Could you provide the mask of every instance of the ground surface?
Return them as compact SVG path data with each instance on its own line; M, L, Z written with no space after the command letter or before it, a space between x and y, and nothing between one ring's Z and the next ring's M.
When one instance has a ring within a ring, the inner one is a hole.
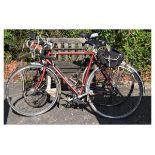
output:
M34 117L25 117L15 114L10 108L5 98L4 103L4 124L151 124L151 85L147 83L145 84L146 88L146 91L140 105L136 111L130 116L124 119L110 119L104 118L94 114L90 109L89 107L85 109L81 110L82 109L66 108L61 105L60 105L59 109L57 106L48 112L44 114Z

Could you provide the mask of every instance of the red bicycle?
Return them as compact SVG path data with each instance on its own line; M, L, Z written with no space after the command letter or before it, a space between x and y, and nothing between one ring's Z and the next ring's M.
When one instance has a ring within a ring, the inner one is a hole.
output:
M81 37L85 38L86 40L84 44L88 44L94 47L92 51L70 52L56 52L56 53L52 51L52 43L47 39L37 38L33 37L27 42L27 46L34 51L38 50L39 52L40 62L34 62L26 66L19 68L13 72L8 81L6 87L6 96L9 104L14 111L22 115L29 116L35 116L44 113L48 111L58 103L60 103L61 95L61 79L70 89L72 93L67 95L67 105L79 105L81 104L90 106L94 112L104 117L111 118L123 118L128 116L132 114L137 108L141 101L143 94L144 86L141 78L136 70L124 62L123 59L124 57L122 53L112 48L108 48L108 47L105 41L99 40L96 39L99 34L95 33L93 34L81 34ZM59 68L55 64L53 60L58 55L83 55L88 57L82 60L83 64L87 61L84 72L82 76L78 75L72 79L65 76ZM101 49L101 47L105 47L105 50Z

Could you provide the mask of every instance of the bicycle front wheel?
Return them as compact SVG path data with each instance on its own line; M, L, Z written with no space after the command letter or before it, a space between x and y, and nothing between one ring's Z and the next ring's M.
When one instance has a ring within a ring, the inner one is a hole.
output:
M11 75L7 83L6 88L6 96L9 104L12 109L16 112L22 115L27 116L35 116L46 112L52 108L55 104L57 100L58 96L58 91L60 88L59 83L57 77L54 72L53 72L47 68L45 69L47 70L43 70L43 67L38 65L36 66L32 65L28 65L19 69ZM49 83L47 82L50 77L50 86L49 88Z
M143 93L143 83L140 77L136 71L131 67L128 65L122 63L121 65L115 68L98 69L97 69L91 74L87 84L86 93L87 91L89 95L88 95L87 99L92 109L98 114L104 117L111 118L124 118L130 115L136 110L139 105L140 104Z

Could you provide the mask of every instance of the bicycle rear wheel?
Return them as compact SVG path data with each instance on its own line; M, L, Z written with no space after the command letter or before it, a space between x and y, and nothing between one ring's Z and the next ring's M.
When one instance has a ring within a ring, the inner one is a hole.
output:
M131 67L128 65L122 63L120 66L113 69L112 68L108 68L103 70L98 68L91 74L87 84L86 92L90 92L87 99L92 109L98 114L104 117L111 118L122 118L126 117L130 115L136 110L139 105L140 104L143 93L143 83L140 77L136 71Z
M57 77L52 71L47 68L43 75L43 67L41 66L28 65L28 66L23 67L13 73L10 77L7 83L6 88L6 96L9 104L12 109L16 112L22 115L27 116L35 116L46 112L52 108L55 104L57 100L58 96L59 84ZM47 82L47 78L49 78L49 76L51 80L50 87L51 92L49 94L49 87ZM41 76L43 76L43 77L41 82ZM48 91L47 89L48 86Z

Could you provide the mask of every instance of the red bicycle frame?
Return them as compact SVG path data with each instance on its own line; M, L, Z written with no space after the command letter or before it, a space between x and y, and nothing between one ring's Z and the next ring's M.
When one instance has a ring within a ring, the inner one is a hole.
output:
M90 70L92 66L92 64L95 59L95 54L94 52L90 52L85 51L81 52L59 52L55 53L51 52L48 52L48 56L50 56L54 55L54 57L58 56L59 55L90 55L91 57L90 56L90 61L87 68L86 73L84 77L84 79L81 87L80 90L75 89L69 81L68 79L62 72L53 62L48 59L45 59L45 63L48 64L50 64L60 78L63 79L63 80L70 88L73 92L79 96L80 95L82 95L85 86L90 72ZM45 71L46 67L45 65L43 71L44 71ZM40 77L41 78L41 82L44 75ZM43 74L46 73L44 72L43 72Z

